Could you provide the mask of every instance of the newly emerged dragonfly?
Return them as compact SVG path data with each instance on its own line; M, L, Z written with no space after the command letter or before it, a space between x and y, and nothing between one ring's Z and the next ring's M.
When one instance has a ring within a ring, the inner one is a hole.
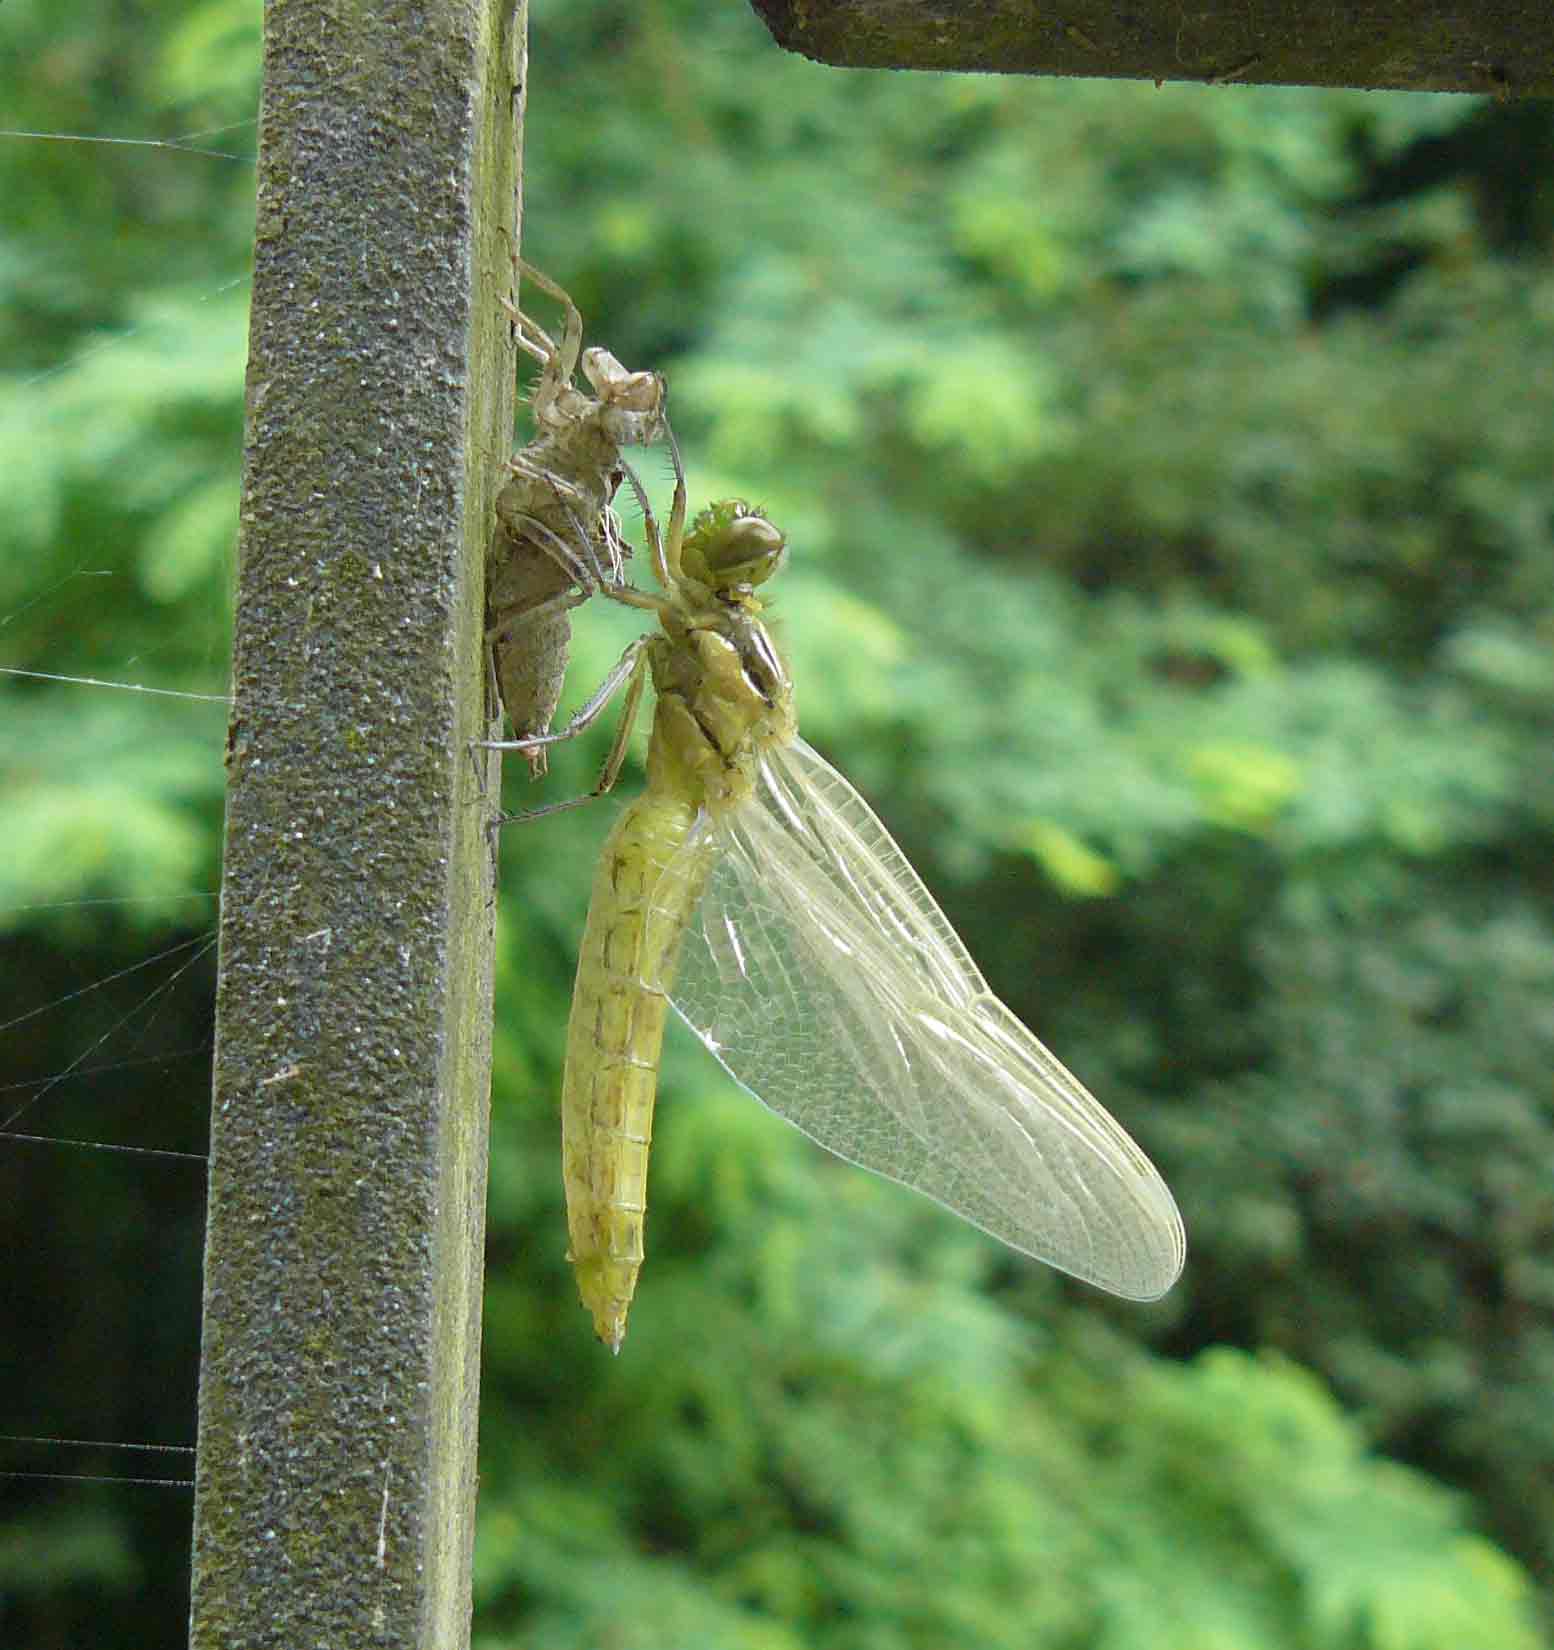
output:
M989 989L958 937L876 815L843 776L798 737L789 672L762 621L758 590L785 559L785 538L762 513L734 501L711 506L685 531L685 485L676 454L677 487L666 536L643 507L660 597L620 584L603 593L658 614L662 630L633 644L602 689L563 731L516 747L571 737L626 683L626 710L598 790L616 779L648 674L657 692L645 790L616 821L597 870L570 1017L563 1096L563 1148L571 1259L599 1338L618 1351L642 1258L647 1165L661 1038L669 1002L741 1086L836 1155L921 1191L1012 1247L1120 1296L1149 1301L1169 1289L1185 1262L1185 1232L1170 1192L1142 1150Z
M624 549L611 502L622 478L621 447L651 443L664 437L664 381L657 372L628 371L607 349L582 349L582 316L566 291L523 260L514 258L515 269L562 305L566 325L559 344L523 310L511 309L518 345L541 363L542 372L530 398L537 434L509 460L510 476L496 499L497 525L487 562L487 635L498 692L517 740L547 732L562 690L570 638L569 611L605 585L621 582ZM544 746L526 747L533 776L546 771ZM592 394L579 390L572 381L580 366Z

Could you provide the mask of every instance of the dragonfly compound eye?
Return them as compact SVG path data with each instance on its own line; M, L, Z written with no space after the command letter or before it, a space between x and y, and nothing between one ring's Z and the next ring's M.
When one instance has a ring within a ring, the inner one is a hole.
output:
M786 536L758 509L735 499L710 505L697 516L687 534L682 549L682 566L691 576L714 589L726 590L739 585L755 586L769 579L782 565L786 550Z

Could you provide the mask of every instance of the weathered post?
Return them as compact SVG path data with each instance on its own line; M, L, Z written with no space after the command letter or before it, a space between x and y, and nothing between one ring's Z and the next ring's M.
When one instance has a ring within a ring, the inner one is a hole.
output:
M468 1639L489 1067L493 859L470 741L488 729L482 646L483 561L511 437L515 361L501 297L510 290L516 189L514 132L526 63L522 0L397 0L363 11L320 0L271 0L266 9L257 232L231 724L190 1641L201 1650L392 1646L458 1650Z

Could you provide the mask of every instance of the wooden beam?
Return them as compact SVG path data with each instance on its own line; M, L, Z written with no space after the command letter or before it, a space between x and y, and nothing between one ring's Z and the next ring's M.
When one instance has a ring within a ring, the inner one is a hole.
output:
M1337 6L1329 0L1153 0L1075 0L1055 7L1024 0L750 0L778 44L822 63L850 67L881 67L1237 84L1308 85L1486 93L1509 98L1554 96L1554 6L1547 0L1364 0Z
M332 0L271 0L266 9L257 232L240 545L199 1423L191 1642L199 1650L293 1650L316 1645L457 1650L468 1643L489 1078L494 862L470 739L488 732L483 642L483 565L512 431L515 353L500 299L510 291L515 228L514 129L524 73L524 8L502 0L392 0L365 10Z

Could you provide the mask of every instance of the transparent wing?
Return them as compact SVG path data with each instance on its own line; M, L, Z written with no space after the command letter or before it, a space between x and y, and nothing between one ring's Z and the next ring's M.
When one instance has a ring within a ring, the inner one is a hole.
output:
M718 837L714 862L669 990L674 1006L738 1083L829 1151L926 1194L1013 1247L1120 1296L1145 1300L1164 1294L1182 1269L1186 1239L1171 1193L1144 1154L1090 1094L990 992L949 923L875 815L846 780L801 740L766 754L756 797L724 820L704 827ZM699 881L707 872L705 831L665 873Z

